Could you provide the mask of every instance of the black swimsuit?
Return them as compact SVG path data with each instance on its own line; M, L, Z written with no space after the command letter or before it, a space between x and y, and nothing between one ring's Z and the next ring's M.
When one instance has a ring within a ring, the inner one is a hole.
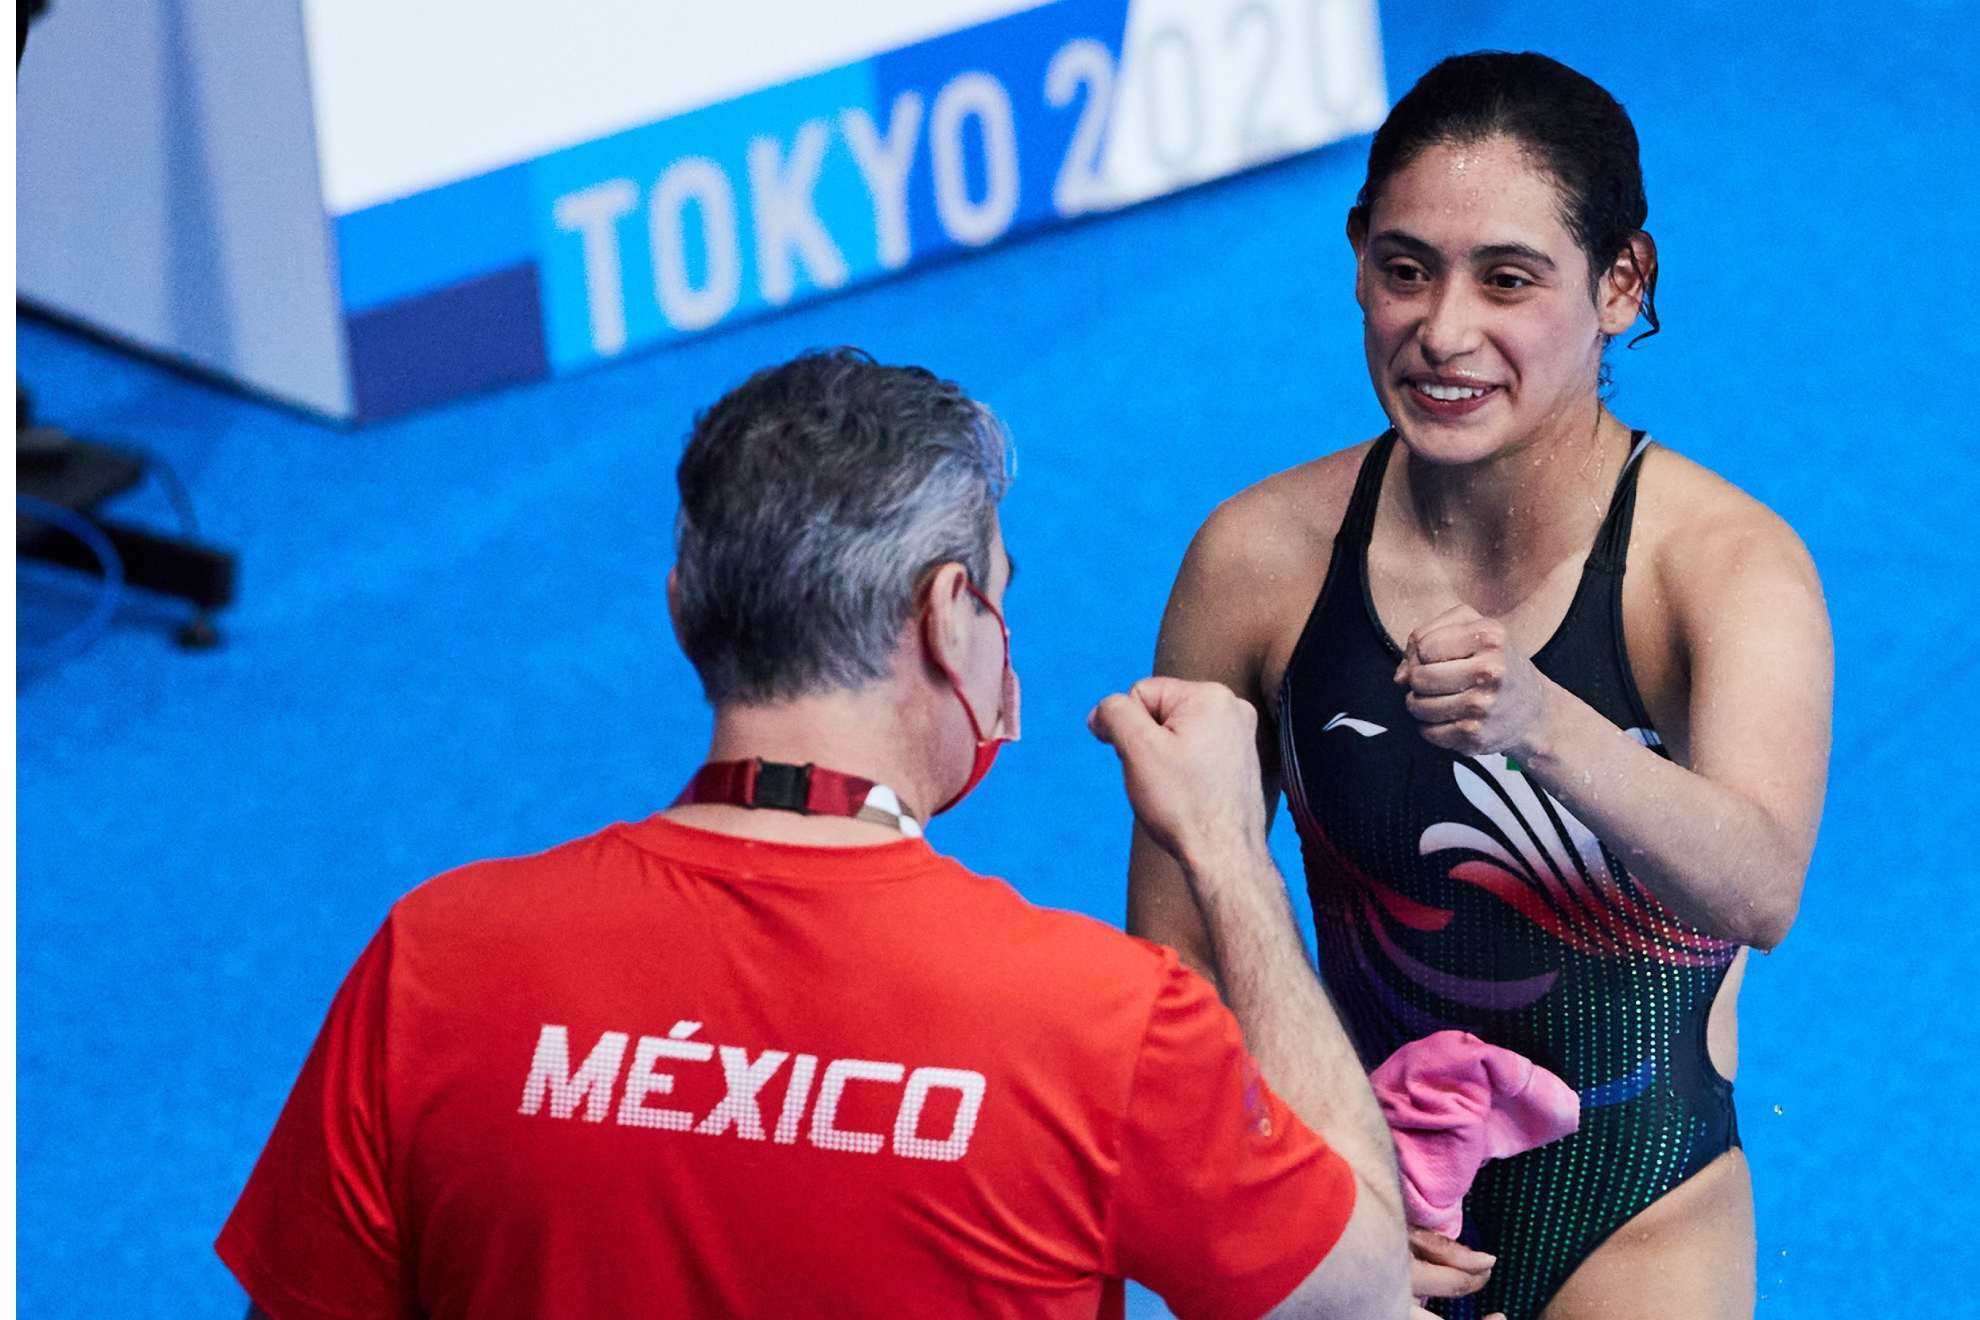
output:
M1567 1139L1484 1167L1465 1202L1465 1240L1499 1258L1484 1292L1435 1307L1450 1318L1504 1311L1510 1320L1534 1317L1579 1264L1622 1224L1738 1142L1730 1087L1707 1057L1706 1017L1739 945L1710 937L1671 913L1578 820L1502 755L1456 756L1423 740L1392 677L1402 654L1382 628L1368 591L1366 557L1383 478L1396 442L1392 432L1371 447L1337 537L1325 584L1285 673L1276 712L1287 797L1299 831L1316 922L1322 974L1369 1069L1405 1042L1454 1027L1526 1056L1563 1077L1582 1097L1581 1129ZM1622 631L1621 592L1643 440L1639 434L1564 620L1532 660L1541 672L1662 755L1629 668Z

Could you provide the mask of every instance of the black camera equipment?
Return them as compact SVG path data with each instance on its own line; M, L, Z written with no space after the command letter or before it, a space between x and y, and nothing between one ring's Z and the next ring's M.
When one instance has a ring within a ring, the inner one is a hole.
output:
M53 563L107 577L119 573L125 583L189 601L196 611L176 632L176 640L186 649L207 649L221 641L211 613L233 601L235 589L234 554L199 542L190 499L174 471L154 456L136 447L76 437L36 420L27 390L17 382L17 490L29 510L40 504L49 517L64 510L86 522L80 529L60 526L17 509L16 557ZM141 484L148 473L160 478L177 509L183 535L176 537L108 520L96 512L109 499ZM30 24L46 10L46 0L21 0L17 5L17 68L27 43ZM77 530L99 533L85 540L76 535Z

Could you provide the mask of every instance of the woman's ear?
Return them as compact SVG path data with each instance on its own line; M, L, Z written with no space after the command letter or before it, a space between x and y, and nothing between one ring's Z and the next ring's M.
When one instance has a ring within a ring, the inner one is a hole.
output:
M1349 209L1346 222L1346 235L1355 256L1355 281L1354 292L1357 303L1366 309L1366 284L1363 259L1367 240L1367 215L1364 208L1356 206Z
M1598 289L1598 317L1603 335L1613 338L1628 331L1640 315L1654 282L1657 266L1656 244L1647 232L1637 231L1603 277Z

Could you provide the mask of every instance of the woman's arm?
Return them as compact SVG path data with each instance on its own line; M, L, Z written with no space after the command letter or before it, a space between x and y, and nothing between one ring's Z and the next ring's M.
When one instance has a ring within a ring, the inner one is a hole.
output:
M1829 748L1834 656L1828 618L1813 563L1791 528L1754 504L1672 540L1660 576L1689 667L1688 768L1654 754L1506 647L1504 627L1460 606L1413 633L1397 675L1427 741L1465 754L1504 752L1585 823L1668 908L1709 934L1768 950L1780 942L1795 918L1821 812Z
M1288 538L1276 523L1268 492L1256 487L1217 508L1196 535L1181 566L1160 626L1153 671L1157 675L1220 683L1251 703L1258 713L1258 746L1267 826L1275 812L1279 791L1279 771L1273 715L1260 682L1265 654L1278 622L1275 588L1297 566L1273 562L1286 554ZM1136 825L1131 849L1127 906L1127 930L1175 949L1185 963L1221 989L1220 969L1204 920L1182 867Z

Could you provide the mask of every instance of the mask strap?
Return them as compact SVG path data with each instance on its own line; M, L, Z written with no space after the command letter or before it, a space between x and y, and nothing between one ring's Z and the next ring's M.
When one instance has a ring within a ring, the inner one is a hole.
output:
M948 681L964 709L975 741L979 744L991 741L977 717L958 676L942 657L933 640L933 613L931 608L924 611L921 618L924 648L929 658ZM965 577L965 590L998 621L1003 645L1003 669L1002 694L1007 704L1013 685L1011 681L1009 630L1001 612ZM1007 735L1003 741L1013 741L1013 737Z

